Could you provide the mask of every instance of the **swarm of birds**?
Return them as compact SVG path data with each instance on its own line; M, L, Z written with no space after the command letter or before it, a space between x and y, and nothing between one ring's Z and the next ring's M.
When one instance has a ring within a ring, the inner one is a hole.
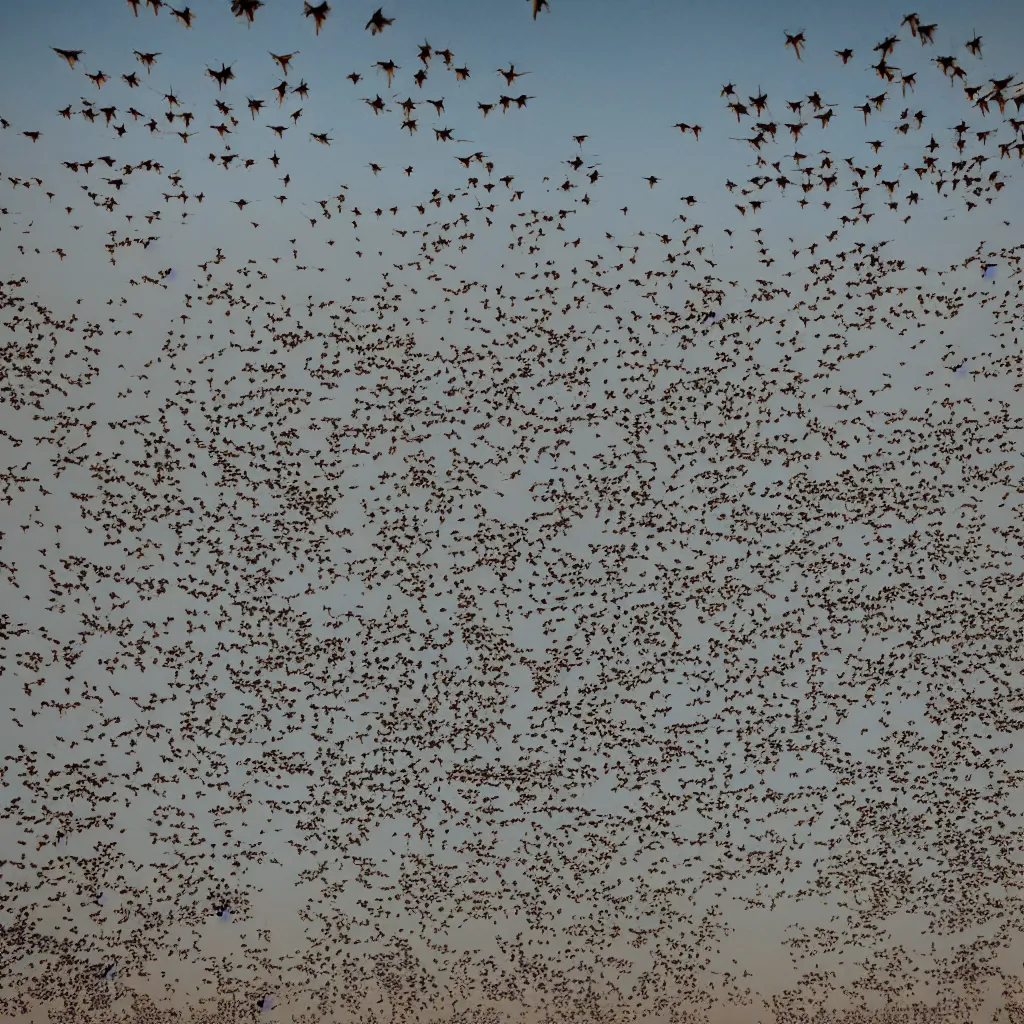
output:
M202 1019L529 1020L1018 1020L1024 1012L1024 979L1009 954L1021 931L1018 731L1024 726L1024 603L1020 196L1013 173L1024 158L1024 79L985 64L985 40L971 25L954 53L936 51L937 26L908 13L864 45L787 25L773 42L788 82L826 61L838 76L791 97L758 82L715 85L707 102L643 126L681 166L661 166L645 152L601 156L615 133L568 115L558 152L520 159L535 105L557 106L542 67L499 66L401 35L415 15L309 3L286 13L301 49L267 51L262 0L233 0L220 11L130 0L120 14L143 42L115 62L98 38L39 43L68 92L48 122L4 119L2 430L3 725L0 1010L5 1019L171 1021L184 1005ZM341 83L320 81L346 32L366 57ZM710 145L732 154L709 191L686 171ZM563 31L547 0L511 12L536 33ZM237 33L222 60L199 42L221 14ZM399 162L364 141L394 131Z

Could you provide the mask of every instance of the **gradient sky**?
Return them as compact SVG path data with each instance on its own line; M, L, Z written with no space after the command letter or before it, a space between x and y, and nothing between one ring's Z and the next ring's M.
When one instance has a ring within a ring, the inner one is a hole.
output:
M1016 69L1024 24L1018 5L931 5L935 47L912 40L891 5L609 3L557 0L534 21L525 2L385 5L395 23L375 38L362 28L372 11L337 2L318 37L298 2L268 2L249 28L220 0L196 0L194 29L120 3L59 2L7 10L0 53L8 80L0 232L5 321L2 677L10 720L1 722L0 1008L10 1020L136 1020L147 998L171 1019L249 1019L269 994L268 1020L516 1019L809 1020L814 1010L875 1012L911 993L940 1020L1010 1020L1019 971L1021 621L1019 355L1020 162L983 150L1008 185L972 210L912 172L930 134L948 161L957 121L1010 133L1004 117L981 119L928 58L954 52L977 83ZM744 98L765 89L772 122L792 119L783 101L820 91L837 116L764 150L769 161L828 148L845 185L798 208L799 188L758 191L762 212L741 217L723 183L763 173L719 90L730 81ZM497 355L469 325L492 326L497 286L523 297L543 270L561 275L551 318L570 354L520 337ZM852 205L845 156L870 168L870 140L884 139L870 220L833 232ZM848 254L883 243L884 283L903 289L906 332L865 311L890 308ZM728 803L758 774L799 811L752 822ZM902 38L891 61L920 79L906 100L873 75L871 47L892 31ZM49 310L59 382L36 398L30 347L42 313ZM627 312L662 305L701 317L678 334L632 335ZM704 284L641 297L670 252L697 262ZM351 332L412 335L405 367L396 344L369 357L333 331L344 314ZM652 773L622 752L654 708L662 760ZM473 190L455 157L480 151L513 186ZM233 104L232 147L254 167L220 167L214 99ZM422 90L411 79L424 38L472 71L460 84L435 56ZM277 107L271 52L297 52L288 81L311 89ZM547 900L548 922L525 895L484 914L472 892L510 886ZM128 523L118 519L133 481L172 498ZM516 379L521 403L489 426L462 412L463 394L496 411ZM775 757L739 752L752 698ZM112 154L119 164L159 160L164 174L93 167L89 176L61 165ZM127 135L56 111L115 103ZM186 146L164 118L167 91L197 116ZM986 961L1000 969L969 1007L949 1005ZM616 293L570 306L575 268ZM419 976L438 989L418 1010L389 985ZM664 743L706 715L726 717L666 758ZM529 106L483 117L475 104L526 90ZM573 510L561 532L536 519L550 496ZM718 531L757 521L757 556ZM610 616L565 624L567 608L595 600ZM886 88L890 99L865 125L853 106ZM901 175L899 213L887 210L877 181ZM895 132L901 107L927 112L923 131ZM401 131L400 100L417 100L418 134ZM221 93L205 71L224 62L238 76ZM644 811L673 798L667 836ZM720 624L735 617L748 635L723 648ZM845 345L841 369L823 369L830 336ZM558 1001L586 990L607 1000L583 1010ZM71 71L53 47L84 49L83 66ZM279 417L265 388L296 388ZM798 29L808 38L802 62L782 45ZM412 556L398 557L401 516L409 517ZM802 296L829 326L798 324ZM142 235L154 242L104 251L107 241ZM872 864L890 869L869 907ZM648 415L654 425L641 445L628 427ZM963 49L975 31L985 39L982 62ZM631 944L628 929L656 929L656 942ZM380 94L390 109L376 118L362 98ZM280 141L266 128L304 113ZM391 90L374 61L400 64ZM160 52L150 75L131 51ZM530 72L507 88L496 67ZM466 232L465 250L432 242ZM645 548L619 564L615 544ZM937 788L906 791L915 774ZM792 291L765 298L764 280ZM254 121L246 97L267 100ZM314 335L291 347L287 329ZM99 91L84 74L112 75Z

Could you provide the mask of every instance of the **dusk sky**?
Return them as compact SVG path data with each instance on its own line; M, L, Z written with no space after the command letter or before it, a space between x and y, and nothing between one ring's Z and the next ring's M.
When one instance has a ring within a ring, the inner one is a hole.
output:
M0 686L0 1017L28 1021L537 1021L792 1022L838 1020L1016 1021L1024 1011L1021 923L1024 586L1020 318L1024 137L1024 12L1011 2L898 12L888 4L589 2L391 3L375 11L333 2L318 30L304 0L195 0L194 6L58 1L6 6L0 43L7 86L0 137L0 292L4 329L0 386Z

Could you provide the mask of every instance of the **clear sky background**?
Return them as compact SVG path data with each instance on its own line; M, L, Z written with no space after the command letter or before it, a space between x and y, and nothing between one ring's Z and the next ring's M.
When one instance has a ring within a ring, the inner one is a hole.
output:
M248 27L225 1L196 0L194 28L116 2L9 6L5 11L0 258L4 286L2 676L8 719L0 724L0 999L9 1019L359 1019L797 1020L918 1003L936 1020L1011 1020L1020 986L1021 495L1019 394L1020 190L1014 103L983 118L931 60L952 53L980 86L1016 70L1024 23L1017 6L933 4L934 46L922 47L890 5L592 3L555 0L533 20L528 3L392 3L382 35L363 31L371 10L335 3L318 37L299 3L267 2ZM962 118L979 194L916 175L931 136L947 169ZM876 77L872 47L891 33L901 38L889 62L919 77L912 93ZM471 70L461 83L435 54L422 89L412 79L424 39ZM766 114L738 123L719 91L729 82L742 98L768 93ZM760 168L748 139L755 119L780 126ZM476 104L526 92L527 107L483 116ZM295 54L282 107L272 91L282 77L268 52ZM806 98L817 91L836 113L823 130ZM225 63L237 76L220 92L205 71ZM888 99L864 121L854 106L885 90ZM401 130L404 98L415 100L416 134ZM758 173L792 181L741 194ZM870 189L855 219L854 167ZM801 61L782 44L800 30L808 42ZM50 47L85 50L72 71ZM839 184L823 190L825 148ZM530 72L508 87L494 68ZM374 62L399 64L392 88ZM159 53L149 74L132 51ZM963 45L981 33L981 60ZM798 142L783 125L808 121Z

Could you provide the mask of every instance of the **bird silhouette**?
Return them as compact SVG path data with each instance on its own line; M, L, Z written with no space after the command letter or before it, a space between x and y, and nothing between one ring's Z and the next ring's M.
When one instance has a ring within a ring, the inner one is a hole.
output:
M378 8L367 22L365 28L371 31L371 35L375 35L383 31L385 27L393 25L395 18L387 18L383 16L382 8Z
M315 28L315 33L318 37L320 29L324 23L331 9L326 0L318 5L314 5L304 0L304 16L314 18Z

